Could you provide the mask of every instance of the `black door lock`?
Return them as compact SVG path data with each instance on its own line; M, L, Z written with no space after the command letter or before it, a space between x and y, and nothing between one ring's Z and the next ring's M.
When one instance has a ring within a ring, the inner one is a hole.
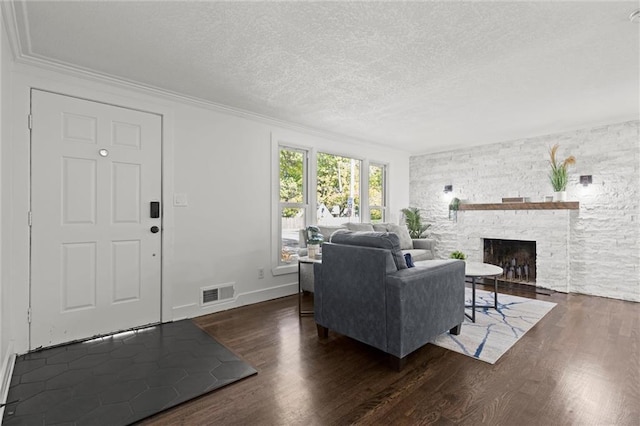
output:
M151 201L150 204L150 218L159 218L160 216L160 202L158 201Z

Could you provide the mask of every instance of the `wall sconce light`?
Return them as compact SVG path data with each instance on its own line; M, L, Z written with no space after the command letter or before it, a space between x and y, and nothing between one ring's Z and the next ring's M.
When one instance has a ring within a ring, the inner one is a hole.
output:
M453 190L453 186L451 185L445 185L444 188L444 193L451 193Z
M592 175L581 175L579 179L579 180L582 185L586 187L592 183Z

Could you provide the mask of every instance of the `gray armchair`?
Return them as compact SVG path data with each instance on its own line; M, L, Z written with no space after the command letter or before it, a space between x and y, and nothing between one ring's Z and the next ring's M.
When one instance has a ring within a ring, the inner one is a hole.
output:
M332 236L332 243L324 243L322 263L314 265L315 285L314 303L315 319L320 337L327 337L329 329L377 348L389 354L392 365L398 369L403 367L407 355L426 344L438 335L448 331L458 335L464 318L464 262L455 260L435 260L422 262L414 268L407 268L399 244L398 236L392 233L340 231Z

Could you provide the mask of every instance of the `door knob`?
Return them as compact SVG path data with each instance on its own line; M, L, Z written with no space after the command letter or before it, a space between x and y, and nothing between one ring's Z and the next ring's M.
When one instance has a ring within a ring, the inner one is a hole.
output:
M157 226L152 226L150 229L151 233L158 233L159 231L159 227Z

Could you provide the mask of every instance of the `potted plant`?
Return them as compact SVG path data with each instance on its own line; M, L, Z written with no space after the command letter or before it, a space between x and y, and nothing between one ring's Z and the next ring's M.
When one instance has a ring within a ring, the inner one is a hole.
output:
M459 210L460 200L459 198L455 197L451 200L451 201L449 205L449 219L452 220L457 221L457 211Z
M421 213L421 209L414 207L409 207L401 210L404 216L405 222L409 231L409 234L412 239L417 239L422 237L422 234L431 226L428 224L423 224L422 219Z
M466 256L463 252L459 251L456 250L450 254L450 258L453 259L465 260L466 258Z
M555 144L549 149L550 159L549 161L551 168L549 175L550 181L554 190L554 201L566 201L566 188L568 181L568 167L575 164L576 160L574 156L569 156L561 162L558 161L556 157L559 144Z
M307 256L310 258L316 258L317 255L320 254L320 245L323 243L324 239L317 226L308 226L307 229L307 237L306 241L307 247Z

